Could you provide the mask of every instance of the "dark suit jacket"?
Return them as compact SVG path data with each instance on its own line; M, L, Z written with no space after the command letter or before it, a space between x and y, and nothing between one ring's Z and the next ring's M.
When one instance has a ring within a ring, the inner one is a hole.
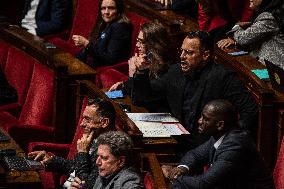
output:
M35 18L37 27L36 32L38 36L43 36L45 35L57 33L66 29L69 25L68 19L71 18L72 8L72 1L68 0L39 0L39 4L37 8ZM22 18L25 18L24 17L30 8L30 5L32 0L26 0Z
M267 170L262 159L259 155L249 134L243 130L236 129L227 132L222 142L215 152L216 153L212 153L214 143L216 142L213 137L209 140L195 149L188 152L181 160L180 165L187 165L190 170L194 170L201 166L212 164L206 172L197 176L184 175L178 177L173 186L174 189L183 189L187 188L194 189L264 189L273 189L274 185L271 174Z
M198 87L194 93L190 106L192 110L191 115L191 119L187 120L188 124L184 126L189 129L196 128L197 121L201 114L203 107L210 101L216 99L227 99L235 105L240 115L240 124L242 128L253 130L257 113L257 107L255 101L245 89L243 85L238 78L235 72L224 67L224 66L213 63L208 63L196 76L195 83ZM175 64L170 67L168 72L155 82L150 84L150 81L147 73L143 74L137 74L133 79L133 85L132 98L135 103L141 105L146 105L156 99L158 100L165 99L169 106L171 113L182 122L182 110L183 102L187 97L183 96L186 83L186 79L179 64Z
M106 66L113 65L128 59L131 51L131 40L132 28L131 24L127 23L117 22L113 22L102 31L99 38L95 41L90 42L88 46L80 51L80 52L76 57L82 61L88 64L92 67ZM89 56L89 58L86 57Z

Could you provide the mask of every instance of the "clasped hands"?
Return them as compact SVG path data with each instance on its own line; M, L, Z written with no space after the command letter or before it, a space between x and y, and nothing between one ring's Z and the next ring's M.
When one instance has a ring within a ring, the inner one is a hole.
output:
M178 176L183 175L188 173L188 169L184 167L176 167L167 165L163 165L161 166L164 176L170 180L171 182L175 181L178 177Z
M73 43L74 41L75 46L81 46L86 47L89 43L89 39L88 41L85 37L78 35L73 35L72 37Z

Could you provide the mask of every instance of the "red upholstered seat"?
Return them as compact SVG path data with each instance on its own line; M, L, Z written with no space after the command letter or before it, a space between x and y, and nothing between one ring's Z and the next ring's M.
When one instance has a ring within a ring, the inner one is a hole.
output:
M7 112L0 112L1 121L0 121L3 128L8 131L8 132L23 149L27 149L28 143L32 141L41 141L52 142L54 137L54 129L52 126L53 107L54 83L54 74L46 67L38 63L33 63L34 67L32 76L31 80L29 84L29 89L24 103L21 111L19 119L15 117Z
M154 183L152 176L149 172L146 172L144 176L144 181L143 179L144 183L145 189L154 189L154 185L153 181Z
M80 118L78 122L75 134L73 140L71 144L57 144L51 143L37 142L33 142L29 144L29 149L28 147L29 152L39 150L44 150L48 152L50 152L58 156L63 157L68 159L72 159L76 153L77 151L77 140L82 137L83 131L80 125L82 117L82 114L86 106L87 102L87 98L86 97L83 101ZM40 173L42 184L42 188L45 189L54 189L58 187L59 183L59 176L56 174L50 172L42 171Z
M99 82L101 83L98 85L102 86L100 87L106 89L111 87L114 83L122 81L124 81L128 80L128 76L116 70L111 68L103 71L96 77L98 83Z
M40 64L35 64L34 66L33 73L25 103L22 109L19 120L21 124L40 125L44 125L51 126L52 124L53 103L54 93L54 73L44 66Z
M54 44L61 49L74 55L81 49L80 47L76 47L73 42L72 37L74 35L81 35L87 38L88 38L93 26L95 23L97 17L99 2L98 0L77 0L76 10L75 13L70 34L69 39L66 41L60 38L55 38L49 39L50 42Z
M6 77L9 82L17 91L18 97L18 101L15 103L8 104L6 105L0 106L0 113L1 111L5 111L12 112L16 117L25 102L26 96L28 91L32 73L34 65L37 61L18 49L11 47L8 51L6 64L5 66L4 73Z
M278 156L276 164L274 169L273 176L276 189L284 189L284 138L282 138L282 141Z

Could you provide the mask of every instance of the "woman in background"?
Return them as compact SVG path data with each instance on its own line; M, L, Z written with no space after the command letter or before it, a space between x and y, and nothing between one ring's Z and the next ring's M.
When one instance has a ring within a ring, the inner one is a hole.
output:
M131 51L131 42L132 26L130 20L126 16L124 12L124 7L123 0L100 0L99 7L98 17L97 19L89 40L79 35L73 35L73 40L76 46L83 46L83 48L76 56L78 59L95 68L100 66L104 66L113 65L120 62L128 59Z
M132 77L137 73L142 71L137 68L142 66L146 66L146 70L143 69L143 73L145 70L149 74L151 82L156 82L161 76L167 72L169 65L174 63L175 61L174 57L177 57L173 51L174 47L171 47L172 41L171 43L169 35L165 27L161 23L155 22L146 23L142 26L137 38L136 46L138 51L135 55L128 60L129 66L129 79L125 82L118 82L110 87L109 91L117 90L122 89L132 97L132 90L133 82ZM167 104L160 101L152 101L152 106L146 107L149 111L166 111L168 107L163 107L163 104Z
M119 82L115 84L109 89L110 91L124 88L125 87L131 87L131 79L135 73L140 71L136 68L145 62L151 79L152 80L158 79L162 74L166 73L170 64L174 63L174 52L172 52L171 44L172 44L169 40L170 38L165 28L161 23L155 22L150 22L142 25L139 34L138 34L136 46L138 51L135 55L128 60L129 66L129 77L128 81L124 82Z
M250 7L254 11L253 15L252 22L245 22L237 23L230 32L232 33L232 37L225 39L221 40L216 44L221 48L226 48L230 46L238 44L242 47L247 48L252 56L258 58L264 64L264 59L268 60L284 69L284 16L284 9L283 0L250 0Z

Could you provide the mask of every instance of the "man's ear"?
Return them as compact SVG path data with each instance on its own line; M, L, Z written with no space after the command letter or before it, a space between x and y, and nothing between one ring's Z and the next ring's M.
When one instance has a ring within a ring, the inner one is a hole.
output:
M105 128L109 126L110 122L109 118L102 118L101 122L102 124L102 128Z
M210 52L211 51L207 50L203 52L203 60L206 61L210 58Z
M217 129L218 131L222 131L224 129L224 125L225 125L223 120L219 121L218 121L217 125Z
M120 163L119 161L119 166L122 167L124 166L126 161L126 157L124 156L120 156L119 159Z

